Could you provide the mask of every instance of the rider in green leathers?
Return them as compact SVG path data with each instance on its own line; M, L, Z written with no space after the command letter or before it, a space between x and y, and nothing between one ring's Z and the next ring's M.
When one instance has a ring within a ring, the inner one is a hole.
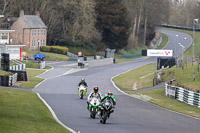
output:
M107 95L106 93L103 97L102 95L101 103L105 101L106 101L106 99L112 100L111 101L113 104L112 110L110 110L110 113L113 113L115 108L116 103L115 98L113 95L112 89L111 91L110 89L107 93ZM99 114L102 115L102 112ZM100 104L100 106L101 106L101 105Z

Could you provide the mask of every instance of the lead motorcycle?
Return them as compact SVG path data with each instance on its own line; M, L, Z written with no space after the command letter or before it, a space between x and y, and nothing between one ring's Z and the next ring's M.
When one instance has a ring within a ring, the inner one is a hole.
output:
M102 106L99 106L101 110L100 120L100 124L101 123L105 124L107 119L110 117L110 113L113 112L113 106L112 102L108 99L106 100L104 100L106 101L102 103Z
M89 107L90 117L94 119L99 110L99 108L100 100L95 97L93 97L89 103Z
M87 91L87 89L85 85L81 84L78 89L78 94L79 92L80 99L83 99L83 96L85 96Z

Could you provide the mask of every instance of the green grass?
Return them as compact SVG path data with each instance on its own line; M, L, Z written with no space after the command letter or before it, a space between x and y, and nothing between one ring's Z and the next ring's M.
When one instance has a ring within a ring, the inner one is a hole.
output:
M132 55L141 53L142 48L143 49L147 49L147 46L145 45L141 45L143 46L139 46L133 49L127 50L129 51L121 50L119 52L120 54L125 55Z
M69 132L55 121L49 111L46 107L38 98L36 94L29 92L18 91L14 90L4 89L0 88L0 132L3 133L69 133Z
M51 69L53 67L49 66L45 66L44 70L45 69Z
M124 91L138 89L149 87L153 86L153 81L154 73L156 70L156 63L152 63L132 70L126 73L120 75L114 78L113 80L118 87L122 90Z
M41 69L36 70L30 69L26 69L28 81L24 82L26 81L18 81L16 84L15 82L15 86L17 86L25 88L33 88L38 84L44 80L45 79L34 77L41 74L46 71L44 70L39 70Z
M6 71L0 70L0 75L7 76L8 75L12 75L12 73Z
M40 65L36 63L34 63L30 61L21 61L21 62L26 64L26 68L34 68L39 69L40 67Z
M165 34L161 33L162 37L162 41L161 44L155 49L162 49L164 46L165 48L165 46L168 42L168 36Z
M200 109L196 107L189 105L186 104L178 101L179 100L172 99L165 96L165 89L160 89L156 90L147 91L143 92L131 93L128 94L133 94L133 96L140 95L137 97L142 96L142 97L146 96L150 97L149 103L150 102L160 106L174 111L186 114L192 116L200 118Z
M45 60L50 61L67 61L69 57L65 55L53 53L47 52L33 51L28 50L24 50L23 52L32 53L36 53L45 54Z
M196 62L195 65L194 69L196 74L195 77L195 81L193 81L193 68L192 63L189 63L186 68L186 66L185 65L184 69L180 68L176 68L176 66L173 67L169 69L165 70L164 71L162 75L162 79L165 80L175 79L174 78L177 80L172 84L176 85L177 83L182 86L187 87L188 87L192 90L200 90L200 72L197 71L197 66Z

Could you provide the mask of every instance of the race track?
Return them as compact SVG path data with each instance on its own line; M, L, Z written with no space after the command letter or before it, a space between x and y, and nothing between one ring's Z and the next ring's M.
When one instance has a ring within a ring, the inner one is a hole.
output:
M109 65L107 66L92 68L74 73L65 75L64 73L74 67L74 64L71 64L63 62L54 64L52 64L55 68L40 76L41 77L48 79L33 90L34 92L38 92L45 101L49 104L56 114L59 120L67 126L71 128L75 131L79 131L82 133L103 133L107 132L116 133L200 133L200 120L166 110L156 106L150 103L128 96L124 94L114 87L111 81L111 78L116 75L141 66L147 64L151 63L156 61L156 58L150 58L140 59L136 61L127 63ZM86 107L86 96L82 101L78 95L77 85L81 78L85 78L88 84L88 94L95 85L99 86L101 92L104 94L109 90L113 90L116 100L117 104L114 112L108 120L106 124L100 124L98 116L96 119L91 119L89 116L89 112ZM164 30L159 31L168 35L169 41L165 49L175 49L174 44L177 42L181 42L185 47L189 47L193 39L187 34ZM177 56L182 52L180 46L177 45ZM188 40L182 40L185 36ZM177 39L176 34L180 35Z

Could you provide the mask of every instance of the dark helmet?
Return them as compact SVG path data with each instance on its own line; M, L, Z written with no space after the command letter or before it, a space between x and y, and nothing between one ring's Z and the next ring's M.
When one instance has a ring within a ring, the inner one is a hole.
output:
M110 98L113 94L112 90L109 90L107 93Z
M97 93L99 89L98 86L95 86L93 87L94 93Z
M82 77L81 82L85 82L85 78L84 80Z

